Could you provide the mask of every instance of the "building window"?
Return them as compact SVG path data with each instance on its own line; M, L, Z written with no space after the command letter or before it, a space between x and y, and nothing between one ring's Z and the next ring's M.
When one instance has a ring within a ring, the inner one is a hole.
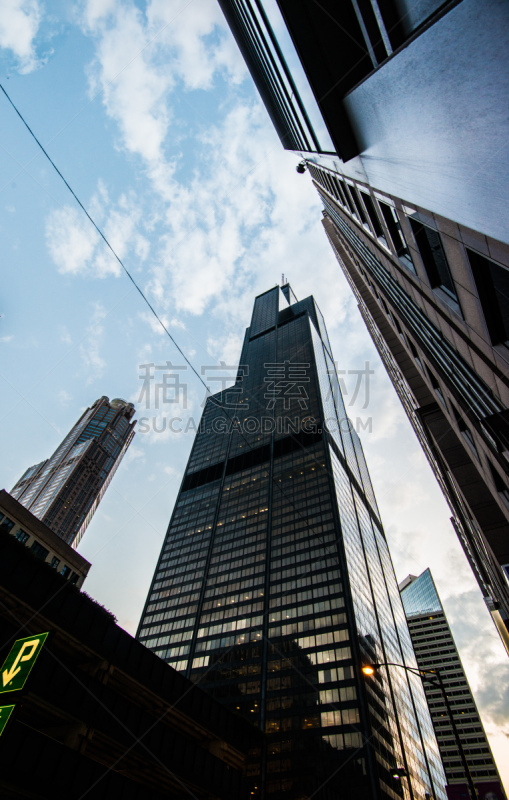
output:
M431 370L427 366L427 373L433 389L438 398L443 405L446 406L445 396L444 396L442 388L436 377Z
M27 542L29 538L29 534L20 529L15 533L15 538L23 544Z
M38 542L34 541L31 546L31 550L35 555L43 560L48 556L49 550L45 548Z
M453 307L460 314L460 307L454 283L439 234L436 230L421 223L409 216L409 220L431 287L442 291L447 299L453 301Z
M490 468L497 492L502 499L505 505L509 508L509 487L506 482L501 476L497 469L496 470L490 461L489 464Z
M479 461L479 456L472 433L470 429L461 415L451 402L451 407L453 411L454 416L462 437L467 444L469 448Z
M351 185L346 185L349 192L352 204L354 209L354 213L361 222L369 228L369 224L367 218L367 216L362 205L358 199L355 190Z
M409 249L408 250L407 244L402 232L401 227L396 211L393 207L386 203L379 201L379 206L386 225L394 246L397 255L410 270L415 273L415 270Z
M509 346L509 268L499 264L476 252L466 248L468 258L470 263L489 334L492 344L504 344Z
M384 299L382 297L381 299L381 303L386 314L388 318L392 320L392 316L390 311Z
M12 529L14 525L14 522L7 517L5 516L3 520L0 525L0 531L5 533L9 533Z
M352 200L351 194L348 190L351 188L342 181L339 181L340 185L342 186L343 192L345 196L347 207L351 215L357 218L358 216Z
M377 238L383 239L385 243L384 231L377 213L372 199L370 195L364 192L361 192L362 199L372 225L374 231Z
M68 578L71 572L71 568L69 566L65 565L64 566L61 571L60 574L66 579Z
M53 557L52 558L50 564L51 567L56 569L60 563L60 559L59 559L55 556Z
M344 191L342 186L341 185L341 181L335 177L334 181L337 195L340 202L345 208L347 205L346 199L344 195Z
M413 357L415 361L419 367L423 372L424 369L423 364L418 352L412 341L408 338L408 343Z
M76 586L79 576L76 572L72 572L70 579L70 583Z
M393 316L393 320L398 333L402 339L404 342L405 340L405 336L400 324L398 320L395 316Z

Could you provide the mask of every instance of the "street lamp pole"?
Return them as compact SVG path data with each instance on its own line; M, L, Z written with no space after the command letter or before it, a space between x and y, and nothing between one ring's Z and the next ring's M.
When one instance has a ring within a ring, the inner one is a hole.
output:
M368 676L374 675L379 667L385 666L386 667L392 666L401 668L412 674L419 676L421 680L426 681L438 687L442 693L456 743L460 756L463 768L466 775L468 785L472 800L477 800L478 796L459 735L442 677L438 669L428 670L421 669L417 670L402 664L387 662L380 662L382 663L369 664L362 667L363 673ZM427 676L431 674L436 677L437 680Z

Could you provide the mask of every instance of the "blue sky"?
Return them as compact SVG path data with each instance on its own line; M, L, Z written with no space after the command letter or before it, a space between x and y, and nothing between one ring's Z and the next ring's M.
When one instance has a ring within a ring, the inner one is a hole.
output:
M154 0L146 5L109 0L78 3L2 0L0 20L0 80L197 368L237 363L254 296L280 281L283 271L300 299L313 293L323 312L344 383L350 415L367 427L361 434L399 580L431 567L502 770L508 765L509 665L449 521L449 512L368 335L321 227L321 205L307 175L297 176L295 156L283 151L214 0ZM183 362L92 228L2 95L0 99L0 232L4 265L0 311L2 460L0 485L9 490L27 467L49 456L85 407L102 395L123 397L137 404L137 416L148 418L149 433L138 432L78 550L93 563L86 590L113 611L127 630L134 633L192 443L194 433L153 432L172 417L199 419L204 389L189 370L181 373L187 385L187 409L181 403L146 409L140 401L142 363ZM362 369L368 360L373 370L367 407L364 391L352 402L356 377L347 370Z

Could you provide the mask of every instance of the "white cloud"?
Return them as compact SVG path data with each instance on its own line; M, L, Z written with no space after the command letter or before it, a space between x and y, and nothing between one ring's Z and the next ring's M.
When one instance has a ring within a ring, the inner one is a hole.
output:
M38 67L38 60L36 55L34 41L38 31L41 19L41 9L37 0L0 0L0 46L11 50L18 60L20 73L26 74Z
M72 398L72 397L64 388L57 393L57 399L60 404L64 407L66 407L69 403Z
M225 24L218 3L210 0L171 0L152 0L147 7L147 16L149 28L152 32L157 31L155 42L173 56L172 61L172 69L188 89L210 89L216 68L225 67L230 73L234 81L239 82L246 73L245 68L240 67L243 62L237 47L228 47L232 41L231 36L215 38L213 44L208 44L207 40L214 32L219 33Z
M95 303L93 312L90 323L87 327L86 338L80 346L80 353L88 375L86 383L90 384L95 380L103 376L106 366L106 362L100 353L104 331L104 326L102 323L106 316L106 311L100 303Z
M61 326L60 331L60 341L67 345L71 345L72 343L72 338L68 330L65 326Z
M14 335L5 335L7 336L0 337L0 343L7 343L13 340L14 339Z
M46 243L52 257L61 273L76 273L84 271L88 266L99 240L97 233L89 226L85 227L81 213L76 209L65 205L63 208L52 211L46 221Z
M46 220L46 244L59 272L63 274L86 274L102 278L121 275L122 269L118 261L80 209L68 206L51 211ZM107 239L121 260L128 258L130 267L134 262L143 263L150 254L150 241L138 230L143 221L139 202L134 194L121 195L114 207L104 186L99 180L97 190L90 202L91 216L100 224Z
M120 134L119 146L142 158L154 188L168 200L172 199L172 183L177 158L168 158L167 149L179 141L187 133L174 116L170 101L172 92L178 83L187 90L209 89L216 73L225 73L233 83L240 83L247 71L215 0L154 0L148 4L145 16L134 4L110 1L103 5L95 0L88 0L83 18L83 30L96 41L96 55L90 70L90 87L92 95L100 91L107 114L116 121ZM201 116L199 105L196 110L197 119Z
M85 31L96 39L96 56L90 73L91 93L101 91L103 103L109 116L115 119L119 127L122 147L142 158L152 170L157 171L160 178L164 175L168 177L168 166L165 161L163 147L170 118L167 95L174 84L170 69L164 66L152 66L151 61L156 45L153 43L142 12L130 3L110 2L102 10L97 2L88 2L84 22Z

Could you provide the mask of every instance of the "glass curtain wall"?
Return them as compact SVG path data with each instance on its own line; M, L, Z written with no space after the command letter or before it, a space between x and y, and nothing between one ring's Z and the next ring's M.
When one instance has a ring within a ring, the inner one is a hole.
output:
M252 754L249 768L253 797L330 800L334 798L423 798L426 793L443 800L445 781L421 683L402 671L386 671L366 685L359 668L368 661L390 661L416 666L396 581L360 443L347 418L322 316L312 297L289 306L278 286L256 299L251 327L247 331L236 386L208 399L140 625L137 637L161 657L266 731L266 751ZM407 779L393 778L394 769L406 769Z

